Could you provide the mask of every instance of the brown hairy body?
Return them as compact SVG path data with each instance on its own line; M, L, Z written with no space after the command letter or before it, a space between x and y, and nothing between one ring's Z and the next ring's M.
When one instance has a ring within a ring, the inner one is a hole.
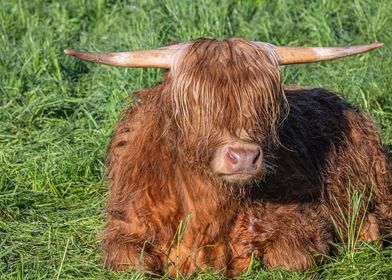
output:
M179 73L166 73L163 82L151 88L135 93L140 100L131 105L117 125L109 147L107 159L110 194L107 206L108 219L102 234L101 247L105 265L116 270L138 269L160 274L186 275L205 268L230 276L237 275L248 267L253 252L269 267L303 270L311 267L323 255L331 252L331 242L337 239L334 223L345 236L347 227L341 213L349 214L350 190L362 193L368 206L361 226L357 229L362 240L376 241L380 235L392 237L392 195L389 163L373 123L367 115L354 108L326 89L281 89L279 77L274 71L273 65L255 65L254 69L264 68L264 75L272 77L270 82L264 78L261 85L270 88L268 95L239 97L230 82L235 78L220 82L218 78L225 77L220 70L210 70L203 74L211 66L219 67L221 56L214 56L214 46L221 51L236 50L236 43L242 47L241 51L250 57L253 48L233 40L223 47L221 42L198 40L176 71L182 74L192 73L191 81L206 81L202 85L185 87ZM214 172L216 153L225 142L257 143L262 151L263 164L252 178L229 180L223 179ZM258 89L257 80L244 70L235 53L225 57L227 75L245 81L243 94L248 84L257 84L252 89ZM211 92L225 100L224 104L216 104L205 110L199 104L214 98ZM193 60L200 48L209 59L198 65ZM185 97L177 95L180 87ZM200 93L198 98L187 93ZM187 63L193 64L192 72Z

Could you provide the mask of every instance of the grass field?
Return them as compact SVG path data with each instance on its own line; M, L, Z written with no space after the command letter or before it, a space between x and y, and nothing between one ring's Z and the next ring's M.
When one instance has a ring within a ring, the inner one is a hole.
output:
M104 220L103 208L107 194L104 163L106 146L116 121L127 102L129 92L152 85L162 77L160 70L111 68L78 61L62 54L64 47L96 51L113 51L156 48L172 40L184 41L200 37L221 38L239 36L280 45L343 45L382 41L386 46L373 52L332 62L281 67L284 83L332 88L347 100L370 114L377 122L388 153L392 156L392 7L390 0L370 1L363 0L343 1L332 0L308 1L279 0L275 1L178 1L174 0L110 1L43 1L1 0L0 5L0 279L121 279L140 278L144 275L106 271L101 267L98 244L100 229ZM267 271L257 260L241 279L392 279L392 245L381 250L369 244L354 246L340 243L341 254L327 260L325 264L307 272L297 273L279 270ZM202 273L193 278L220 278L216 275Z

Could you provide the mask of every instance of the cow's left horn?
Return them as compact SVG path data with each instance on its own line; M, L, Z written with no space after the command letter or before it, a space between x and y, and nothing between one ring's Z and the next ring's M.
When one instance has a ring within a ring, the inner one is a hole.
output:
M364 45L351 46L339 47L307 47L273 46L274 51L278 57L279 65L294 64L298 64L316 62L320 61L331 60L353 55L365 52L378 48L384 45L384 44L380 42Z
M175 56L178 51L183 49L185 45L175 45L153 50L134 51L126 52L98 53L83 52L69 49L64 50L64 54L71 55L80 59L97 63L115 66L133 68L170 68L175 61Z

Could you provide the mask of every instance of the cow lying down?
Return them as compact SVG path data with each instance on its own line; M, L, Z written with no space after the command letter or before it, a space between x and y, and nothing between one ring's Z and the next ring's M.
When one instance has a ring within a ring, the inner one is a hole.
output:
M383 44L377 43L368 45L336 48L280 47L260 42L234 38L225 40L200 39L155 50L102 54L65 50L65 53L82 59L115 66L166 68L163 80L151 88L135 92L136 100L125 112L116 127L107 152L107 163L110 194L107 204L107 221L102 233L101 244L102 255L105 266L115 270L135 269L160 274L185 275L205 269L231 276L236 276L248 267L253 253L267 266L296 270L306 270L319 261L321 256L333 252L332 243L348 235L347 219L353 217L352 200L355 195L361 201L354 231L360 240L375 241L382 237L392 237L392 195L389 163L373 121L367 115L350 105L333 93L323 88L309 89L282 87L278 65L312 62L337 58L371 50Z

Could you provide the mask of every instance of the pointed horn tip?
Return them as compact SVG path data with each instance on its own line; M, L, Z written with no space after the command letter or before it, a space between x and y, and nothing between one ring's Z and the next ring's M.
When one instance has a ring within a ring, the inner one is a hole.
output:
M64 48L63 53L67 55L76 56L78 54L80 54L80 52L76 50L70 49L65 49Z
M69 49L65 49L64 48L63 53L67 55L71 55L75 52L73 50Z
M370 45L374 48L378 48L384 46L384 43L382 42L376 42L371 44Z

